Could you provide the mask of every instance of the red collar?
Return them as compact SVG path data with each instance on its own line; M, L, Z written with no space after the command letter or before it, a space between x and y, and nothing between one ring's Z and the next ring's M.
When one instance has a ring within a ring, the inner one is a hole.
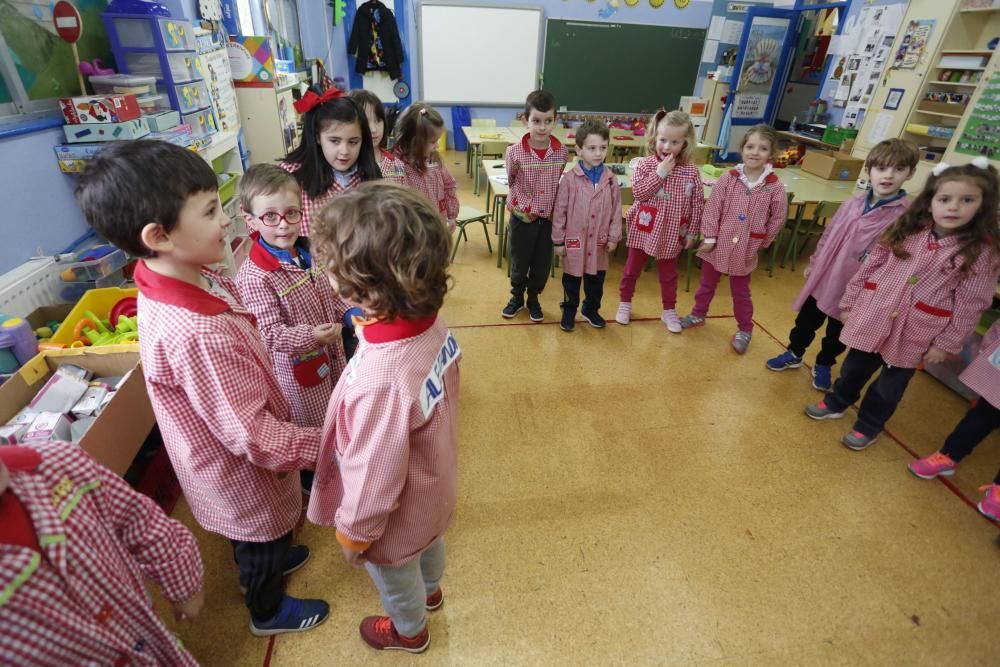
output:
M251 239L252 245L249 255L249 259L258 267L266 271L271 272L278 270L280 267L280 263L277 258L263 247L260 242L260 236L259 232L255 231L250 234L249 238Z
M144 260L140 260L136 266L133 277L143 295L150 299L171 305L178 306L203 315L217 315L230 310L229 304L224 300L199 287L177 279L162 275L148 268Z
M425 332L433 325L437 318L436 314L412 320L400 319L389 321L376 320L370 324L363 325L364 339L370 343L387 343L417 336Z
M531 147L529 142L530 136L530 132L526 132L522 137L521 144L526 151L529 151L542 150ZM550 143L549 148L554 151L558 150L563 145L555 136L549 135Z
M32 472L39 466L42 460L41 456L38 451L27 447L10 445L6 446L0 446L0 459L10 472Z

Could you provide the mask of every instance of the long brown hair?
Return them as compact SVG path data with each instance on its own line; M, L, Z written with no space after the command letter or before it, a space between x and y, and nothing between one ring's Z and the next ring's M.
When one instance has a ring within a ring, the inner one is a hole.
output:
M422 172L426 170L428 161L427 156L427 149L431 145L434 133L444 128L444 122L439 112L429 105L422 102L416 102L406 109L397 122L395 130L395 140L394 147L407 164ZM440 162L440 157L436 151L431 155L431 161Z
M973 219L963 228L955 232L961 242L951 262L960 255L963 260L960 270L964 274L969 271L986 247L991 247L996 252L1000 252L998 229L998 207L1000 203L1000 187L997 170L991 165L981 167L971 164L947 168L937 175L931 175L924 188L904 214L880 236L879 242L889 247L897 258L905 259L910 256L902 247L908 236L929 230L934 224L931 212L931 203L940 186L949 181L965 181L979 188L982 193L982 202Z
M688 114L677 110L668 112L661 108L651 119L647 128L648 138L646 143L650 155L656 155L656 142L658 129L662 123L668 126L684 128L685 136L685 143L678 162L690 162L697 142L696 140L694 126Z

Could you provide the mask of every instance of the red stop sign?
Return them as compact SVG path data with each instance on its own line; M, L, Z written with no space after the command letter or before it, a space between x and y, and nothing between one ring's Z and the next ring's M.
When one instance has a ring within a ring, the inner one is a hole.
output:
M53 20L58 36L68 43L74 43L78 41L82 32L82 20L80 14L74 5L66 0L61 0L55 4L52 11Z

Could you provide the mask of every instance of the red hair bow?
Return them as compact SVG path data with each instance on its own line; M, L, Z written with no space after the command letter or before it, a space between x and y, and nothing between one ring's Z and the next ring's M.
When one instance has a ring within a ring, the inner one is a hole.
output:
M334 86L330 86L321 94L317 94L311 90L307 91L303 97L294 102L294 107L299 114L303 114L309 112L317 106L333 99L339 98L345 95L343 91Z

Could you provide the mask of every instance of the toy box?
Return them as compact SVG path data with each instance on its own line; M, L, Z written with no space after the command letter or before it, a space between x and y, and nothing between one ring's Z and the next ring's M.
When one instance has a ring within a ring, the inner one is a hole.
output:
M855 180L859 175L864 164L864 160L856 159L845 153L808 149L801 163L801 169L825 179L840 180Z
M180 122L180 118L179 113L176 110L164 111L146 116L149 124L151 132L155 133L167 131L178 126Z
M140 117L133 120L129 120L124 122L82 125L64 125L63 127L66 138L70 143L112 141L117 140L136 139L144 137L150 133L149 125L145 118Z
M60 98L59 103L67 124L102 124L119 123L140 118L142 113L135 95L112 95L64 98Z
M159 131L151 134L148 138L164 141L187 148L191 146L194 141L191 125L181 124L164 131ZM176 110L172 113L177 114Z
M92 159L102 149L107 145L104 143L76 143L72 144L61 144L54 146L53 150L59 160L85 160Z

